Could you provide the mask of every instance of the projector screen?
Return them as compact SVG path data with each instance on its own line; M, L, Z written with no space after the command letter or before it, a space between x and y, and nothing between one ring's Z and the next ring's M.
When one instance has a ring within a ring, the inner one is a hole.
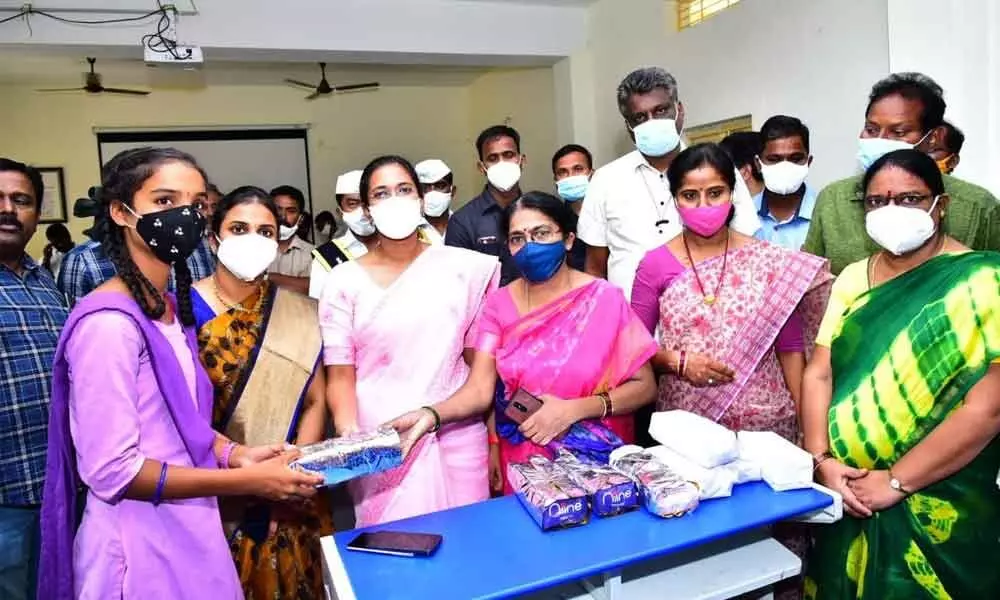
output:
M169 130L110 132L97 132L99 158L102 166L121 151L145 146L172 147L191 154L205 171L210 181L224 193L242 185L253 185L269 190L279 185L292 185L302 190L306 198L306 211L313 213L310 187L307 130L299 129L188 130Z

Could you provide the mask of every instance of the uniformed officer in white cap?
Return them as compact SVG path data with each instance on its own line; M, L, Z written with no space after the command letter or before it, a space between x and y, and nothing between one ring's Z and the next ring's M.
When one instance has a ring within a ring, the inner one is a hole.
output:
M339 176L336 183L335 193L339 212L348 229L343 235L321 245L314 250L310 276L309 295L314 298L319 298L330 270L339 263L354 260L364 255L378 243L375 227L370 217L364 210L360 195L361 170L353 170Z
M428 239L436 243L442 243L444 238L451 213L450 206L456 190L451 169L441 159L428 159L415 164L415 169L424 194L423 205L423 212L428 226L422 226L422 230Z

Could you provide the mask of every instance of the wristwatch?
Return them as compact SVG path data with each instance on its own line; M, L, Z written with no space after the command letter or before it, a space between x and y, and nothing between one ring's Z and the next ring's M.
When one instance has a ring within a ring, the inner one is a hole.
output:
M900 480L895 477L889 469L888 473L890 478L889 485L894 491L898 492L907 496L911 495L911 493L903 487L903 485Z

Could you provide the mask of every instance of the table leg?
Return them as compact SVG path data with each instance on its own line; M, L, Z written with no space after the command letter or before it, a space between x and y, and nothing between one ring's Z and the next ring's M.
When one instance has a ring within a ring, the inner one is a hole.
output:
M603 573L600 577L601 585L597 585L589 579L582 580L583 585L587 591L594 600L624 600L624 595L622 585L622 575L620 570Z

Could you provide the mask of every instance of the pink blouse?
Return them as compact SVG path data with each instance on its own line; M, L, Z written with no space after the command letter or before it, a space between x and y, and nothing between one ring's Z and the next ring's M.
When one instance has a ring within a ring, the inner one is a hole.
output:
M655 331L660 317L660 299L664 291L671 285L675 278L688 269L664 246L659 246L646 254L639 264L634 281L631 299L632 308L642 322L651 333ZM801 352L805 351L804 323L797 307L778 334L775 344L776 352Z

